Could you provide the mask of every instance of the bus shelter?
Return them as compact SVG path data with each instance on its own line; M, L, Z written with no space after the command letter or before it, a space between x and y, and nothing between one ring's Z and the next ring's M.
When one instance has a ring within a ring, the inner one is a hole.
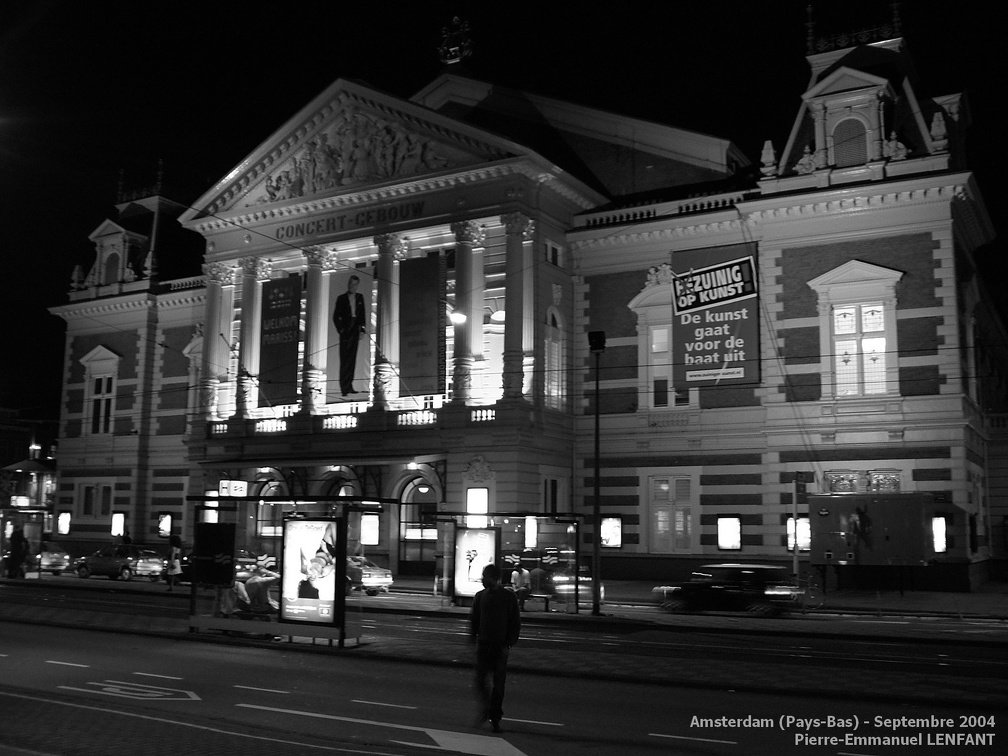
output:
M191 585L189 626L191 631L215 630L277 636L321 638L344 646L347 638L360 638L361 599L353 600L354 585L348 573L348 561L361 558L373 536L371 531L383 507L396 502L341 496L272 500L280 515L267 526L257 519L256 509L261 503L261 497L241 496L188 497L193 506L193 547L183 566Z

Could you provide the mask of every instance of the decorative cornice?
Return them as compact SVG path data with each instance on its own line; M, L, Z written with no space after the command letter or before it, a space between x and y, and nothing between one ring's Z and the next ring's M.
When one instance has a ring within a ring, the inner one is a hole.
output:
M311 199L292 204L246 208L247 212L227 217L205 217L193 223L192 228L203 235L264 223L284 221L292 217L302 217L307 214L337 210L381 202L387 202L406 197L414 198L418 193L438 191L464 185L516 176L523 176L533 181L539 181L544 175L539 165L522 158L462 170L449 174L421 177L408 182L370 188L350 193ZM570 188L564 181L541 182L585 211L595 206L594 201Z
M667 226L641 230L627 231L622 233L611 232L597 238L569 241L571 251L591 248L624 246L632 244L646 244L660 242L667 242L679 239L699 237L705 235L719 233L728 233L741 234L743 230L742 222L736 218L732 220L671 227ZM650 222L654 226L674 220L657 218Z
M156 300L145 295L142 299L138 298L123 298L119 297L111 299L92 300L71 305L66 305L50 308L49 312L68 321L74 318L83 317L93 317L101 315L112 315L138 311L149 310L157 305Z

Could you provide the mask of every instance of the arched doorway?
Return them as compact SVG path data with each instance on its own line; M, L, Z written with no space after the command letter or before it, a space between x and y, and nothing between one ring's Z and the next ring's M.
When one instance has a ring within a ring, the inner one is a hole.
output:
M400 498L399 529L398 572L404 575L415 575L434 576L436 567L438 494L434 486L421 476L408 482L404 488Z

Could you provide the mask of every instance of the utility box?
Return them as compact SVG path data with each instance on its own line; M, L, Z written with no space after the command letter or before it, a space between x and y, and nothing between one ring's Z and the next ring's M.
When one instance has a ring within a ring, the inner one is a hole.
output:
M935 557L936 532L933 519L944 517L950 508L948 504L936 504L932 495L919 493L892 493L888 494L859 493L855 494L817 494L807 496L811 535L810 564L817 566L919 566L927 564ZM939 548L948 548L944 543L939 543Z

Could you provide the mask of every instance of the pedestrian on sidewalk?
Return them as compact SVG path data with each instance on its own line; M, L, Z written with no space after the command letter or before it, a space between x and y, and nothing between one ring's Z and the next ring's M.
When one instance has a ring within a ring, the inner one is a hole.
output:
M484 588L475 595L470 614L470 633L475 642L475 688L480 708L477 717L477 726L489 720L495 733L501 732L502 706L505 691L507 664L510 648L518 641L521 623L518 602L514 593L501 586L501 570L496 564L488 564L483 568L482 581ZM487 678L492 675L492 689L487 691Z
M170 545L167 563L167 571L168 591L172 592L177 579L181 572L181 538L177 535L171 535L169 541Z

